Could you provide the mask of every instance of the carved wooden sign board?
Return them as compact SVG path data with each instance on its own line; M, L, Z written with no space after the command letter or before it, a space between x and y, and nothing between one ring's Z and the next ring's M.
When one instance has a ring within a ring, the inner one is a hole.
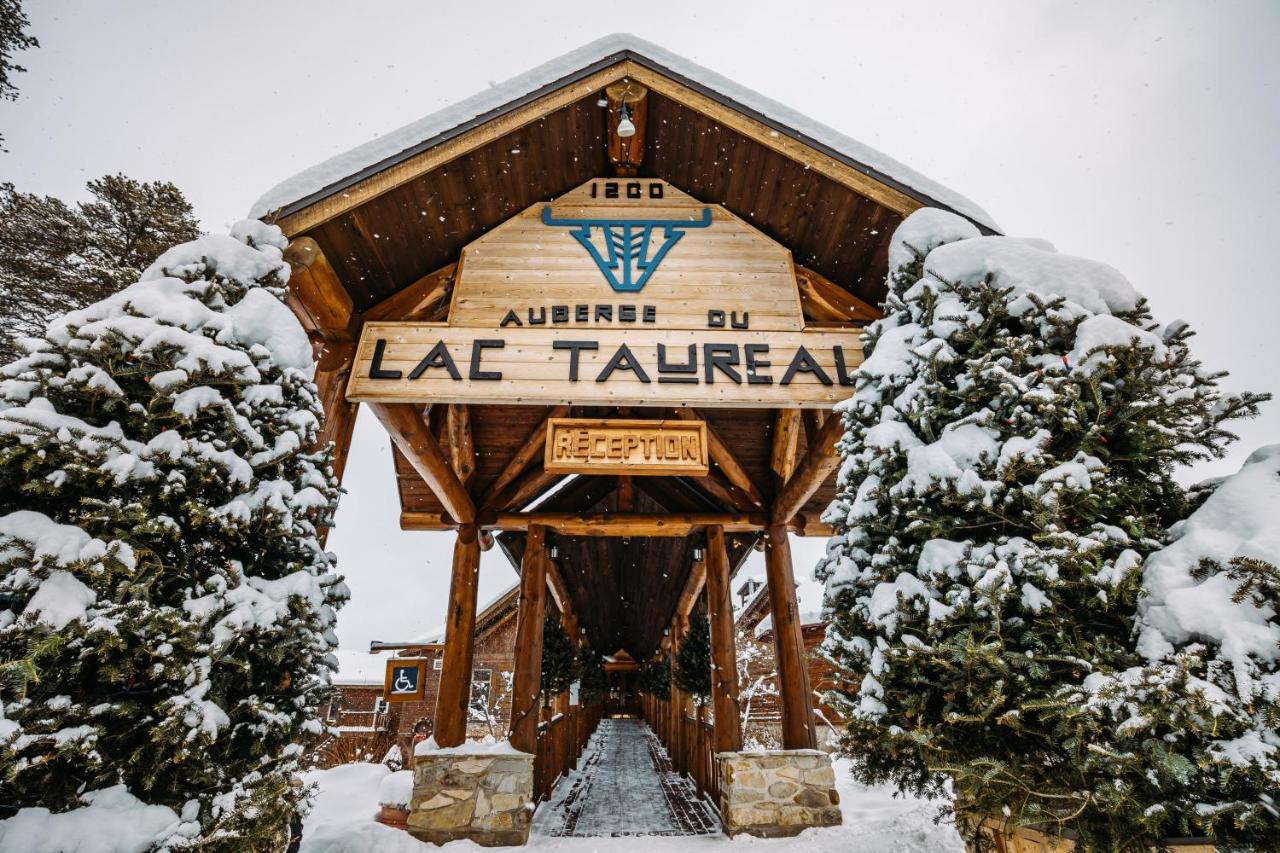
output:
M366 322L348 388L348 399L395 402L532 403L538 404L829 407L851 395L851 372L861 361L860 331L852 328L806 329L789 251L718 205L705 205L661 180L597 178L550 203L534 205L470 244L461 254L448 323Z
M544 465L546 471L556 473L705 476L708 471L707 431L705 421L667 421L614 419L604 420L553 418L548 423Z

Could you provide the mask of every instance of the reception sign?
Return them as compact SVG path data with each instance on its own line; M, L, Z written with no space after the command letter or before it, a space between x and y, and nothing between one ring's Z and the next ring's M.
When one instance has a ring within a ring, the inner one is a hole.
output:
M544 467L546 471L556 473L706 476L708 469L707 431L705 421L665 421L616 419L602 420L551 418L548 423Z

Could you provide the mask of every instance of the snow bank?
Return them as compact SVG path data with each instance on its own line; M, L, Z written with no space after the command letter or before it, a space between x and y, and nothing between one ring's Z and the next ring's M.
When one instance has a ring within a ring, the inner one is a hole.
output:
M303 774L304 785L316 784L318 788L313 808L304 825L304 839L310 838L313 830L329 824L347 824L364 821L373 821L379 810L379 794L382 781L393 774L384 764L366 763L350 763L327 769L309 771Z
M629 50L676 74L692 80L793 131L885 175L927 197L994 230L998 230L991 216L973 201L933 181L892 158L699 65L630 34L620 33L605 36L478 94L313 166L272 188L254 203L248 217L255 219L327 189L360 172L394 158L468 122L481 117L614 54Z
M888 786L865 787L851 779L848 759L836 759L835 768L844 819L843 826L811 829L796 837L763 841L744 835L729 841L722 836L647 836L554 837L532 834L527 849L552 853L633 853L640 844L649 853L687 853L691 850L763 845L775 853L827 853L838 850L856 850L860 853L962 853L965 845L952 825L933 821L942 804L903 795ZM375 822L377 780L393 777L382 765L352 764L306 774L306 782L318 784L318 799L304 826L301 853L430 853L441 848L413 839L408 833ZM479 853L483 849L468 840L450 843L447 849Z
M437 746L433 736L415 745L415 756L432 755L524 755L528 754L513 747L507 739L489 742L475 741L468 741L457 747L444 748Z
M145 804L130 794L122 784L83 795L84 807L57 814L43 808L23 808L13 817L0 822L0 851L7 853L145 853L184 828L178 815L167 807Z

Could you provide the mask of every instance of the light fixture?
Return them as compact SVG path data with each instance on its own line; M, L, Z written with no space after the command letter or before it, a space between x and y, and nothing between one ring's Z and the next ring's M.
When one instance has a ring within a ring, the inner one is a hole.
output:
M554 559L558 557L558 547L553 545L550 549L550 556Z
M702 560L702 548L693 548L693 558L694 562Z
M608 102L607 97L602 93L595 104L599 107L608 107Z
M626 104L623 104L620 115L620 120L617 127L617 132L620 137L627 138L634 136L636 132L636 128L631 119L630 111Z

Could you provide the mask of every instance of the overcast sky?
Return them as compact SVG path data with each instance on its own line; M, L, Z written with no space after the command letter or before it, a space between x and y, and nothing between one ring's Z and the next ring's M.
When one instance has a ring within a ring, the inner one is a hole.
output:
M1199 332L1197 353L1210 368L1231 370L1230 387L1280 392L1278 268L1273 255L1280 201L1280 2L1063 2L706 2L589 3L113 2L26 1L40 48L17 57L30 71L15 78L23 97L15 104L0 102L0 126L10 152L0 155L0 177L23 190L81 199L85 181L112 172L178 183L208 230L226 229L268 188L302 169L610 32L627 30L698 62L900 160L983 205L1008 234L1049 238L1062 251L1110 262L1150 298L1159 319L1186 318ZM376 422L361 416L347 472L346 495L332 542L355 596L340 618L340 639L346 648L425 634L443 621L452 535L400 532L388 442ZM1280 441L1280 403L1271 403L1226 461L1201 467L1195 476L1233 471L1258 444ZM516 579L495 548L482 561L481 598L487 600ZM797 572L808 572L823 543L810 539L797 546Z

